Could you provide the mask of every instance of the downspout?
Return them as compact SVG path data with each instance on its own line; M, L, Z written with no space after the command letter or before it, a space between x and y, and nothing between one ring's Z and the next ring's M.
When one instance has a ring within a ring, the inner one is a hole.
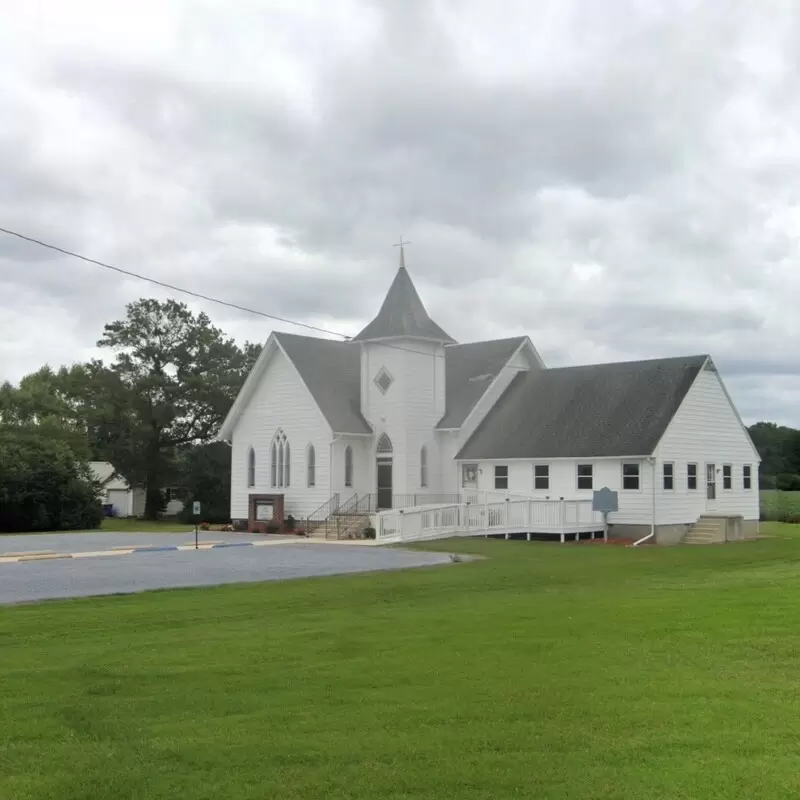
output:
M656 460L654 456L651 456L647 459L651 466L651 518L650 533L633 543L633 548L654 538L655 534L656 504Z

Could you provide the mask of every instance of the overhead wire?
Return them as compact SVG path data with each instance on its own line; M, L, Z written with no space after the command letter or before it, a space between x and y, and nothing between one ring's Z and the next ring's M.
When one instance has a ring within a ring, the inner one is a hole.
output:
M19 239L102 268L164 288L239 311L263 317L274 321L341 338L345 341L352 341L351 337L343 333L256 309L179 286L101 261L61 247L37 238L0 226L0 232ZM384 342L374 342L384 347L414 354L444 358L443 354L424 352Z

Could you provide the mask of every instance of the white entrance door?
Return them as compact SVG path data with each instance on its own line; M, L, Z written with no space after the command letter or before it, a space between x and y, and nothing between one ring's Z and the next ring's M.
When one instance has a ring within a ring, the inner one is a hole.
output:
M706 464L706 506L707 510L714 510L716 503L716 493L717 489L716 484L716 466L713 462Z

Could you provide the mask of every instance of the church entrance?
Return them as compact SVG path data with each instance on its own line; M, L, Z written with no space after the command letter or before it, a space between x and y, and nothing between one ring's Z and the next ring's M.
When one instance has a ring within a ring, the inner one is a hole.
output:
M392 461L383 459L377 461L377 506L378 510L388 509L392 508Z
M378 442L376 458L377 474L377 510L392 509L393 489L393 462L392 458L393 448L389 438L384 432Z

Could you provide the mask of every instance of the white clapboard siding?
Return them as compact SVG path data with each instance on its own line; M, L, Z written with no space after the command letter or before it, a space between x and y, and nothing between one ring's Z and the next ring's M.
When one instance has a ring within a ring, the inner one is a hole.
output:
M284 514L291 514L300 519L313 511L331 496L329 463L332 434L331 429L293 365L280 348L276 348L256 387L250 396L234 427L232 437L231 518L246 519L248 515L248 495L256 493L284 493ZM270 452L272 442L278 428L286 434L291 450L290 487L272 487ZM316 457L315 487L307 487L306 455L309 442L314 444ZM256 454L255 486L248 487L248 450L252 445Z

